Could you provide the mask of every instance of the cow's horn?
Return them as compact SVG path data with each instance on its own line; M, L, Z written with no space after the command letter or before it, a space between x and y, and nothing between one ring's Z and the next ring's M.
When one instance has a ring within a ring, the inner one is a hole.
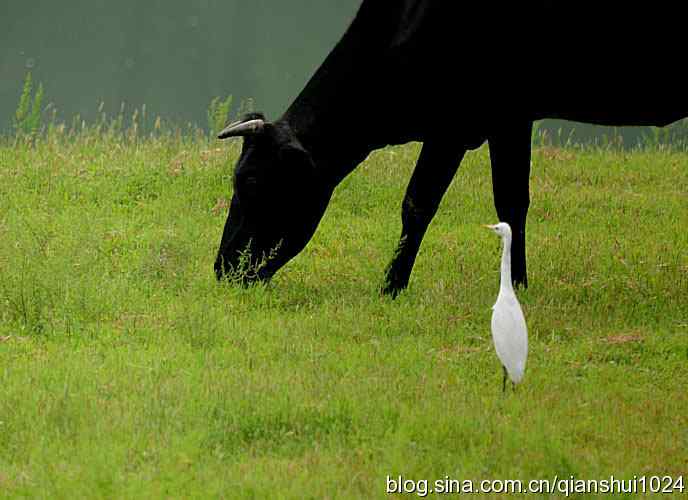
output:
M254 135L261 133L265 124L264 120L260 119L253 119L246 121L241 121L233 123L224 128L218 135L218 139L223 139L231 137Z

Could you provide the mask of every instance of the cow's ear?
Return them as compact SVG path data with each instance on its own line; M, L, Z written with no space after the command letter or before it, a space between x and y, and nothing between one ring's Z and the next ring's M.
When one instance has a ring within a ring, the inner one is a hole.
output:
M280 148L280 165L288 172L311 172L315 170L315 166L312 158L309 152L304 149L300 144L289 144Z

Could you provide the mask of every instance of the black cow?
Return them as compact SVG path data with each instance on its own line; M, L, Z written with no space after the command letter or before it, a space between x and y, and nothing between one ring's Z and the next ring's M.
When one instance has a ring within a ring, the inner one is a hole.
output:
M682 74L686 48L683 2L640 4L584 0L572 4L550 1L511 2L424 0L364 0L349 29L283 116L272 123L256 112L223 130L218 137L244 136L244 144L234 174L234 193L215 265L218 279L241 268L243 282L267 279L305 247L321 219L337 184L376 148L418 140L424 143L402 205L402 239L386 274L383 291L394 296L406 286L423 236L466 151L489 141L494 198L498 219L513 226L512 278L516 285L526 285L525 226L528 207L531 133L534 120L554 118L609 125L650 125L663 126L688 115L687 92Z

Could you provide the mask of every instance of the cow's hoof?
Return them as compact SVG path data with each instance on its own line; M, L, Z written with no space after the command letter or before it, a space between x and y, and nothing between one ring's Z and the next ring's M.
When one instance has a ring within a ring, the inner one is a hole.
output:
M528 287L528 282L527 277L523 277L525 278L521 278L513 279L512 284L513 282L514 289L518 289L520 288L527 289Z
M407 287L387 283L382 287L380 291L381 295L388 296L394 299Z

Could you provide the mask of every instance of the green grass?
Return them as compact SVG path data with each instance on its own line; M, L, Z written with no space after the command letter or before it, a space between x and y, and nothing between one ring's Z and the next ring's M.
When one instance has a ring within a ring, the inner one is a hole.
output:
M66 139L56 132L33 144L0 144L0 496L58 498L242 497L337 498L384 497L386 475L420 479L550 478L575 476L584 479L684 473L688 470L688 202L688 154L659 149L632 151L540 148L534 152L528 241L531 288L519 293L530 329L530 355L524 384L513 394L501 394L501 370L490 341L490 313L498 290L499 240L479 224L495 222L487 148L468 154L425 239L408 291L393 302L377 294L400 230L399 206L419 149L415 144L376 152L340 186L314 239L269 285L244 290L216 283L212 267L224 221L238 144L172 137L124 139L85 132Z

